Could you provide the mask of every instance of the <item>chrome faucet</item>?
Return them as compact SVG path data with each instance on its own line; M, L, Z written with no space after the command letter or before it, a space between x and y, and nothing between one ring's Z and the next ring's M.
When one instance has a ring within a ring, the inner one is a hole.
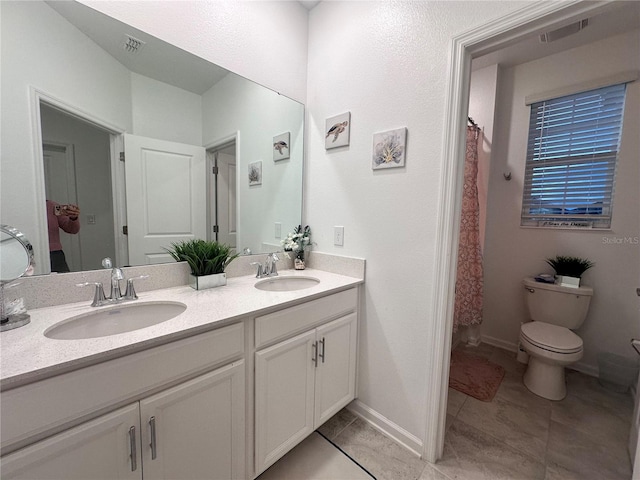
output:
M264 264L263 272L265 276L278 276L277 268L276 263L279 259L279 258L275 252L268 254Z
M257 262L251 262L250 265L257 266L256 278L261 278L273 276L278 276L276 262L280 259L275 252L267 255L264 265Z
M98 282L87 282L75 285L81 287L93 285L95 288L94 298L91 306L95 307L127 301L136 300L138 297L135 291L133 281L137 279L144 279L150 276L144 275L128 279L125 293L123 296L120 286L120 281L126 279L121 268L113 266L111 259L108 257L102 260L102 266L106 269L111 269L111 283L110 296L106 297L102 283Z

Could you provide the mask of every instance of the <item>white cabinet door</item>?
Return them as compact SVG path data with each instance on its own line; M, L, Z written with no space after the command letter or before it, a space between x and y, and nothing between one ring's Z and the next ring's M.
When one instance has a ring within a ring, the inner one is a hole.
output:
M142 431L143 466L145 480L166 479L210 479L227 480L244 478L245 452L244 444L245 440L244 417L245 412L244 391L244 361L239 361L140 401Z
M319 356L315 385L315 429L321 425L355 398L356 353L357 331L357 317L354 313L317 328L317 337Z
M313 406L314 384L315 329L255 353L255 397L256 473L261 473L314 430Z
M136 403L70 429L59 434L3 457L2 462L2 479L83 480L113 479L142 480L142 468L140 460L139 437L139 409ZM131 457L132 444L134 452L134 464Z

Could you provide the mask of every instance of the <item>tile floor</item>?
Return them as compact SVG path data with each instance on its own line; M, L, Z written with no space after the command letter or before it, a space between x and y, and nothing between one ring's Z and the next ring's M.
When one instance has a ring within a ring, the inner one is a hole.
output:
M444 456L437 464L431 465L419 459L346 410L341 411L320 428L321 432L369 471L377 480L528 479L554 480L565 479L615 480L631 478L631 465L627 452L627 443L633 407L631 395L610 392L599 385L596 379L571 370L567 370L568 394L564 401L554 402L538 397L528 391L521 381L525 366L517 362L514 353L484 344L476 348L460 346L468 352L483 356L505 367L506 375L492 402L482 402L449 388Z

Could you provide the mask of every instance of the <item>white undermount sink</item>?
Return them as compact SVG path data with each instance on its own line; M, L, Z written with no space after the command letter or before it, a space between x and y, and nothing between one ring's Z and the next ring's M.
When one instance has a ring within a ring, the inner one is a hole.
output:
M125 304L108 307L73 317L57 323L45 331L44 335L48 338L62 340L85 339L101 337L128 332L159 324L178 316L186 310L186 305L178 302L147 302Z
M318 279L313 277L299 276L277 276L258 281L255 285L255 288L266 291L294 291L309 288L318 285L321 281Z

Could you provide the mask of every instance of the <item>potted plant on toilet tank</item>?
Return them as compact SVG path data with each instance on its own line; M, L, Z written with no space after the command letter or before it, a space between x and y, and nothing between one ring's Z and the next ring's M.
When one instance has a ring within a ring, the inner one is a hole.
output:
M594 265L591 261L577 257L565 256L558 256L551 258L549 258L545 261L556 271L556 283L562 286L577 288L580 286L580 279L583 273Z
M225 269L230 262L238 256L237 252L234 254L230 246L213 241L207 241L199 239L184 241L171 244L171 248L165 250L178 262L183 261L187 262L191 270L190 279L190 286L195 289L199 290L221 286L227 284Z

